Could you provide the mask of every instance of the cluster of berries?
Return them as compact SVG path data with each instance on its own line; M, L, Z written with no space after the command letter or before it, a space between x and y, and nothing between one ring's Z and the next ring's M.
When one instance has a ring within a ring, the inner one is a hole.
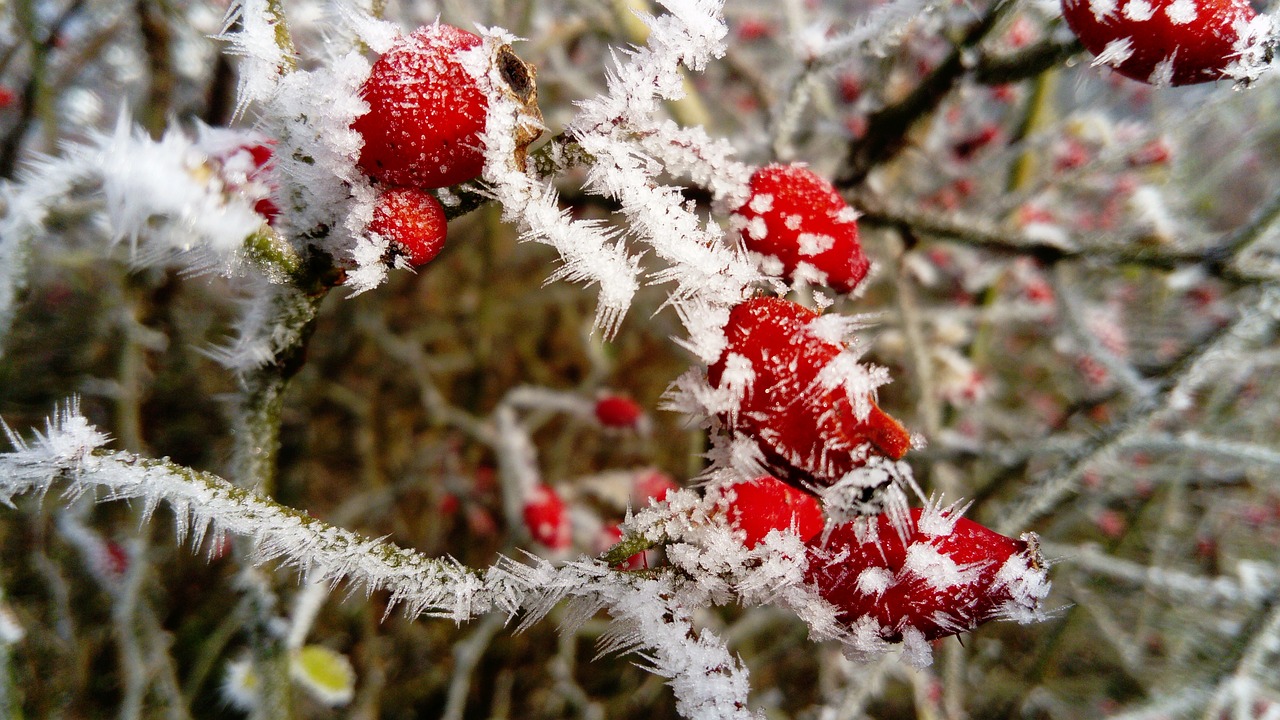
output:
M1034 578L1044 579L1033 540L1011 540L945 511L913 512L908 523L892 523L888 516L864 517L824 532L824 517L812 493L849 477L876 455L898 461L911 446L910 434L874 402L875 381L843 342L842 326L799 304L775 297L752 298L732 309L725 331L727 349L707 373L712 388L737 393L736 402L719 417L732 436L754 444L771 475L727 488L727 520L752 548L775 530L796 532L810 544L809 582L856 628L875 623L874 634L886 642L917 636L930 639L967 630L992 617L1017 615L1016 608L1033 609L1041 596ZM366 141L358 165L383 187L369 230L391 241L411 264L424 264L438 253L445 237L444 209L428 190L474 179L482 169L486 100L457 57L482 42L472 33L438 23L416 31L378 59L361 91L371 110L352 125ZM803 165L769 165L750 177L748 200L732 215L744 247L758 257L765 271L793 282L825 285L841 293L852 293L866 278L870 265L859 244L856 214L829 183ZM526 500L523 519L535 541L554 550L567 548L572 541L566 503L551 487L539 485ZM643 415L633 401L620 395L599 398L594 411L601 425L612 428L635 427Z
M917 644L973 629L991 618L1032 619L1049 588L1033 534L1015 541L962 517L952 509L930 508L860 517L828 528L814 493L852 478L862 501L868 501L892 479L886 474L862 472L874 457L897 461L912 445L910 434L876 404L873 391L879 380L843 342L845 323L779 297L755 297L734 307L724 328L725 350L707 372L711 388L731 399L717 417L731 437L753 444L770 475L717 490L726 502L725 519L754 548L772 531L795 533L808 547L807 583L839 610L840 620L865 642ZM859 244L855 214L829 183L802 165L771 165L758 170L751 178L748 199L733 217L746 249L760 256L764 269L789 280L820 283L846 294L854 291L867 275L869 264Z
M458 54L482 43L478 35L447 25L437 23L419 28L378 58L360 92L371 108L351 125L365 139L358 167L383 186L368 229L391 242L408 263L417 267L432 260L444 246L447 223L442 205L428 190L478 178L483 166L483 148L480 138L485 123L487 100L458 58Z
M929 507L911 510L907 517L896 518L889 513L859 518L824 530L824 517L815 498L768 475L720 491L727 502L726 518L748 548L754 548L772 531L795 533L807 545L808 566L805 581L839 610L839 620L863 638L886 642L929 641L971 630L991 619L1007 619L1025 622L1038 617L1037 608L1048 592L1047 574L1033 534L1014 540L962 517L952 508Z

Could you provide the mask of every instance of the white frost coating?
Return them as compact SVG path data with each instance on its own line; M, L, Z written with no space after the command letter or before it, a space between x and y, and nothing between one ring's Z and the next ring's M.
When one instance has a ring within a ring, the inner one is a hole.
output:
M886 568L873 566L863 569L859 574L855 583L857 589L861 594L878 596L884 593L894 581L894 573Z
M911 573L925 581L932 589L943 590L972 582L979 577L983 563L978 563L961 566L951 557L939 551L929 543L915 541L907 549L903 571Z
M806 327L807 333L824 342L838 345L855 344L854 332L871 327L875 324L875 317L869 314L857 315L847 315L836 313L828 313L819 316L808 323Z
M1176 0L1168 5L1165 11L1168 17L1173 24L1178 25L1186 24L1195 20L1197 16L1197 6L1195 0Z
M990 587L992 592L1007 588L1011 598L994 611L995 619L1011 620L1023 624L1041 621L1046 617L1039 607L1051 589L1045 567L1033 567L1031 559L1038 555L1039 541L1035 533L1024 533L1019 539L1029 544L1028 550L1011 555L997 572Z
M663 120L651 126L652 132L638 131L635 139L645 153L663 163L667 172L674 176L689 178L693 182L710 190L713 199L728 209L739 208L747 199L752 168L734 158L736 150L727 139L710 137L702 127L681 128L672 120Z
M835 356L817 374L816 381L821 388L828 389L843 389L853 409L854 415L859 421L866 419L870 413L878 388L890 382L891 378L887 368L859 362L860 352L850 349L846 349Z
M917 522L917 531L923 535L930 537L941 537L951 535L958 522L970 506L959 507L959 502L943 507L939 496L936 500L932 498L926 503Z
M346 286L356 294L374 288L386 278L384 258L370 254L368 245L361 243L373 212L375 192L364 173L354 164L363 146L363 138L349 126L369 108L360 95L360 89L372 66L359 52L350 52L313 71L296 70L280 79L263 115L261 127L277 140L277 164L281 185L281 211L290 229L298 233L312 231L325 251L354 265ZM322 226L329 228L328 233L317 232Z
M336 11L342 22L333 24L339 29L349 29L355 37L375 53L383 54L389 50L400 37L400 30L396 24L377 18L372 11L369 0L333 0Z
M1090 11L1098 22L1102 22L1108 17L1116 13L1118 0L1082 0L1088 2Z
M828 68L848 59L861 50L871 56L885 56L891 49L899 44L913 21L944 3L933 0L895 0L876 7L860 19L852 29L842 34L829 38L822 34L815 34L811 41L815 45L813 57L806 61L812 72Z
M600 297L594 324L608 337L615 332L638 287L639 257L629 256L617 232L591 221L574 221L558 204L558 195L550 184L540 180L528 169L516 164L516 129L538 121L526 114L521 106L506 94L507 88L499 66L492 62L496 49L515 39L499 29L479 28L483 43L457 56L464 69L474 77L488 101L486 125L480 139L485 149L483 178L490 183L494 199L501 205L503 221L516 223L521 231L521 239L549 245L559 252L563 264L547 281L565 280L598 284Z
M252 103L268 100L273 95L277 82L294 62L294 58L287 56L278 43L276 35L277 22L281 19L275 17L268 0L234 0L228 7L219 39L228 42L232 53L241 56L239 64L239 89L236 114L240 115ZM238 19L240 29L236 32L230 32Z
M767 226L763 217L754 217L747 221L746 227L746 231L749 237L756 240L762 240L766 238L768 234Z
M774 202L774 196L770 193L758 193L752 197L748 205L751 210L759 215L767 212L772 209Z
M159 141L153 141L122 113L112 134L94 134L86 144L74 146L67 151L68 162L80 164L88 177L97 177L101 182L108 222L116 240L128 238L135 251L139 237L145 234L178 251L203 251L217 258L227 258L242 247L247 237L261 228L265 220L254 211L252 204L237 194L227 194L219 176L201 170L207 158L181 131L171 130ZM163 221L158 228L152 228L156 220Z
M918 668L925 668L932 664L932 658L931 645L920 630L909 625L903 631L903 659L912 666Z
M1233 24L1232 31L1237 38L1234 48L1236 55L1224 70L1225 75L1234 79L1239 84L1248 84L1257 80L1265 73L1274 68L1276 59L1269 59L1270 49L1277 39L1275 21L1271 15L1260 14L1249 20L1238 20Z
M668 542L668 557L672 564L689 575L681 603L689 608L736 601L745 606L773 604L789 608L809 625L811 638L819 640L844 636L845 631L836 620L837 611L803 582L808 561L804 542L793 533L769 532L755 548L746 549L727 523L722 493L714 488L701 498L690 490L671 492L666 501L649 506L627 520L623 527L627 535L644 537L656 542Z
M1094 59L1091 63L1092 67L1103 66L1116 67L1128 60L1133 55L1132 38L1126 37L1110 41Z
M1151 2L1147 0L1129 0L1126 4L1123 11L1124 16L1128 19L1137 22L1143 22L1148 20L1155 15L1155 9Z
M221 478L183 468L163 460L148 460L126 452L110 452L101 448L108 438L90 425L73 403L51 420L44 431L29 442L2 426L15 450L0 455L0 501L11 507L14 494L47 491L56 479L69 478L68 497L75 498L99 488L111 500L141 499L148 518L162 501L170 505L176 518L178 539L199 546L206 536L218 538L229 532L255 538L257 560L281 559L300 568L310 578L334 581L346 577L368 589L390 588L393 602L404 603L410 616L429 614L463 620L495 606L514 612L519 590L504 586L505 573L492 569L489 576L481 576L449 559L437 560L316 521L240 489Z
M667 536L678 541L673 554L682 571L649 578L613 571L599 561L583 560L558 567L533 557L526 565L504 558L485 571L473 571L448 558L438 559L332 526L238 488L223 479L170 463L102 449L107 437L91 426L72 404L29 442L2 426L14 449L0 455L0 502L11 506L14 494L47 493L56 480L70 481L65 497L71 500L96 491L111 500L141 499L148 518L163 501L172 507L180 542L190 538L193 545L231 533L254 538L256 561L279 560L298 569L311 581L333 583L345 578L368 591L389 589L391 604L402 604L408 616L429 615L463 621L494 610L513 615L527 609L526 625L536 622L562 600L569 599L568 626L587 620L601 609L608 610L615 622L601 645L605 652L637 652L647 669L666 678L676 694L678 710L687 717L732 720L761 717L748 711L747 671L714 634L693 628L694 609L735 599L746 604L773 603L793 608L809 625L816 640L839 636L835 610L803 584L806 558L802 541L788 533L772 533L754 551L745 550L724 524L711 519L700 497L690 491L677 491L627 522L632 535Z
M583 101L568 130L596 162L590 166L585 189L618 200L634 235L647 244L667 267L652 275L653 283L674 282L668 301L677 306L692 299L701 307L731 307L746 297L748 286L762 278L746 256L724 241L722 231L710 221L704 223L686 205L682 194L674 187L653 184L652 177L662 166L657 156L671 157L660 151L648 154L662 144L678 147L683 136L666 137L676 126L655 121L662 100L678 100L684 93L680 65L699 72L711 58L723 55L727 30L722 15L722 3L716 0L661 3L669 14L642 18L650 28L647 45L629 50L624 61L607 73L607 94ZM715 361L724 339L703 324L688 328L691 337L684 344L706 362ZM641 146L635 139L646 134L653 136ZM682 319L696 316L693 312L682 312ZM721 189L718 194L729 195L736 191Z
M1177 54L1176 48L1173 53L1163 60L1157 63L1152 73L1148 79L1148 83L1158 88L1171 86L1174 77Z
M824 252L832 248L835 243L835 238L829 235L812 233L800 233L797 238L799 253L804 256L813 256Z
M857 210L850 206L845 205L835 213L834 220L839 223L854 223L861 215Z

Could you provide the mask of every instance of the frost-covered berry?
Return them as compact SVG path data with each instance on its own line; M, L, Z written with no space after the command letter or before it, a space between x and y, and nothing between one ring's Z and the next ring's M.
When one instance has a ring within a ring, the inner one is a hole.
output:
M1265 66L1273 44L1271 18L1257 15L1247 0L1061 0L1064 18L1086 48L1096 57L1094 65L1108 65L1124 76L1156 85L1183 85L1213 81L1228 77L1240 80L1254 80Z
M360 92L369 105L370 111L356 119L352 127L363 136L365 142L358 165L372 177L392 185L432 188L451 185L476 178L483 168L483 149L479 137L485 126L487 99L459 61L458 53L481 44L480 36L455 27L437 23L417 29L378 59Z
M614 394L604 394L597 399L593 409L595 417L600 424L608 428L629 429L635 429L639 427L644 417L643 409L635 400L624 395Z
M567 549L572 541L572 529L569 514L563 500L550 486L538 485L526 498L523 510L523 519L532 538L541 545L556 551Z
M447 221L443 208L437 199L429 193L415 188L392 188L381 194L377 200L368 230L392 242L413 266L423 265L433 259L442 249L446 237Z
M880 381L872 369L857 362L857 356L838 339L840 324L798 304L774 296L750 299L732 309L725 331L727 346L719 359L709 368L708 379L713 388L732 398L734 406L719 415L732 435L753 438L771 475L802 489L831 486L865 464L870 453L898 460L910 449L910 436L900 424L877 406L872 395Z
M823 529L825 521L822 511L814 497L790 486L770 476L763 476L751 481L736 483L723 491L727 501L727 519L732 527L745 533L744 545L749 548L756 547L771 530L793 532L806 542Z
M274 141L255 132L245 132L223 128L200 126L197 147L206 154L227 191L236 193L254 202L254 211L265 219L269 225L275 226L280 210L273 197L277 190L276 184L272 176L275 170L274 151Z
M829 286L843 293L852 292L867 274L870 264L863 253L858 239L857 214L840 196L831 184L803 165L775 165L759 168L750 179L748 200L734 214L733 222L740 230L744 245L748 250L780 263L782 275L793 280L799 278Z
M898 528L888 514L856 519L809 541L809 565L805 579L829 602L839 608L841 621L864 633L872 633L883 641L932 640L968 631L989 620L1004 619L1026 623L1041 619L1039 607L1050 588L1036 536L1030 532L1015 540L962 517L949 508L912 509Z

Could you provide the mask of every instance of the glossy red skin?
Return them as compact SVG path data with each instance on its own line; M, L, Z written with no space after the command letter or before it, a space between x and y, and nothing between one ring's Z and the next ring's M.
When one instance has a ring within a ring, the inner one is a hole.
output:
M483 166L483 150L480 138L486 119L487 101L472 77L462 67L455 55L482 42L478 36L450 25L436 24L419 28L377 60L360 93L370 106L369 112L356 119L352 126L365 139L358 165L369 175L387 184L426 188L443 187L478 178Z
M1062 0L1063 17L1091 54L1099 55L1110 42L1130 37L1133 55L1121 63L1108 65L1124 76L1149 83L1158 64L1176 52L1172 85L1183 85L1207 82L1223 78L1225 69L1235 58L1238 34L1233 25L1250 21L1256 14L1246 0L1195 0L1197 15L1193 20L1179 24L1172 20L1168 11L1174 0L1145 0L1155 11L1148 20L1135 20L1125 15L1125 9L1132 0L1115 0L1115 8L1100 20L1091 9L1089 0Z
M562 499L551 487L543 485L534 489L523 509L523 519L533 539L540 544L553 550L563 550L569 547L572 540L569 525L568 511Z
M803 165L774 165L759 168L753 175L749 183L751 199L764 195L772 196L772 207L764 212L753 211L750 200L735 212L742 220L748 222L758 217L763 219L767 232L764 238L754 238L745 228L740 232L746 249L763 255L776 257L782 264L787 278L793 277L799 262L805 262L826 273L828 285L842 293L852 292L865 277L871 265L861 250L856 221L836 217L843 211L848 211L849 207L830 183ZM834 241L830 248L812 255L805 255L799 239L805 233L830 236ZM798 227L788 227L787 216L799 216Z
M825 520L822 510L813 496L792 487L770 476L763 476L752 481L736 483L730 488L735 498L729 502L728 518L731 525L745 533L744 545L748 548L755 548L771 530L789 531L794 528L795 532L803 541L807 541L823 529Z
M447 221L443 208L437 199L429 193L415 188L392 188L383 193L376 202L372 221L368 227L369 231L380 235L394 243L413 266L420 266L432 260L443 248L447 231Z
M1007 588L992 588L993 580L1003 564L1014 554L1029 552L1028 543L1001 535L967 518L959 518L951 535L930 538L918 531L916 526L923 511L912 508L906 541L897 533L886 514L862 520L875 525L879 541L859 541L854 523L843 524L809 541L809 566L805 580L817 589L822 597L840 609L840 621L849 625L862 617L871 616L881 625L881 638L891 642L901 641L905 630L910 627L920 630L928 641L971 629L991 618L997 609L1011 598ZM903 571L909 545L915 542L925 542L960 565L980 564L975 579L940 591L913 573ZM859 576L866 568L884 568L894 575L895 581L881 594L865 594L856 587ZM937 613L944 613L963 625L960 630L938 623Z
M752 393L745 399L735 420L727 416L721 418L733 432L752 436L763 450L767 467L775 477L801 489L817 486L830 486L861 464L851 452L867 442L879 453L897 461L910 449L910 436L900 424L874 404L865 420L857 420L851 403L841 390L825 390L816 386L817 375L843 348L812 335L806 327L820 314L798 304L772 296L746 300L733 309L725 329L728 345L721 357L708 370L710 385L719 388L730 352L748 358L756 375Z
M597 400L594 409L594 413L598 421L606 427L619 428L634 428L643 416L643 409L631 398L619 395L606 395Z

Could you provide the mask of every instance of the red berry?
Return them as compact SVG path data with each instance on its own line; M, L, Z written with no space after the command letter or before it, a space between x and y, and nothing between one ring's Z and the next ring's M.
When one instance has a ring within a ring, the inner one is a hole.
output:
M436 198L429 193L415 188L394 188L386 191L378 198L368 230L379 235L396 244L412 265L419 266L432 260L442 249L446 237L447 221L442 206Z
M530 534L535 541L552 550L563 550L569 547L572 539L570 521L566 506L558 494L550 486L540 485L529 494L523 509L523 519Z
M1095 63L1108 65L1124 76L1148 83L1182 85L1213 81L1242 71L1232 65L1261 62L1270 28L1265 18L1253 23L1257 16L1247 0L1062 0L1064 18L1086 48L1097 57Z
M370 105L369 112L356 119L352 126L366 140L358 164L369 175L388 184L430 188L447 186L476 178L483 168L483 151L479 137L484 128L488 100L457 59L458 53L481 44L479 36L455 27L437 23L417 29L378 59L362 88L362 96Z
M801 489L832 485L865 463L866 449L897 460L911 447L909 433L894 419L882 411L864 391L851 396L842 371L851 367L842 345L825 337L824 328L815 324L821 315L796 303L772 297L750 299L733 308L725 331L728 347L709 369L708 378L713 388L742 391L737 408L720 416L731 432L753 438L763 453L765 464L774 476ZM866 410L860 418L854 401Z
M963 161L968 160L999 137L1000 132L998 127L993 124L987 124L975 133L960 140L953 147L953 152L956 158Z
M830 183L802 165L772 165L757 169L749 182L749 200L735 212L734 223L740 227L745 248L780 262L785 276L794 279L797 274L825 284L843 293L851 292L865 278L870 265L859 244L855 211L843 200Z
M849 624L873 622L877 634L885 641L900 642L907 631L917 631L928 641L968 631L991 619L1013 619L1024 623L1036 618L1039 604L1048 592L1047 574L1033 534L1014 540L943 509L911 510L904 527L897 528L888 515L863 518L839 526L809 541L809 566L806 578L822 597L839 609L841 622Z
M678 486L670 476L658 470L645 470L635 476L632 492L632 503L639 506L647 505L653 502L660 502L665 501L669 493L678 489Z
M594 409L594 413L597 419L603 426L611 428L636 428L643 418L643 411L640 405L629 397L622 395L604 395L597 400Z
M736 483L727 489L726 493L730 498L728 505L728 520L733 527L745 533L745 547L754 548L771 530L794 531L803 541L807 541L822 530L825 524L823 513L813 496L796 489L770 476L763 476L752 481Z

